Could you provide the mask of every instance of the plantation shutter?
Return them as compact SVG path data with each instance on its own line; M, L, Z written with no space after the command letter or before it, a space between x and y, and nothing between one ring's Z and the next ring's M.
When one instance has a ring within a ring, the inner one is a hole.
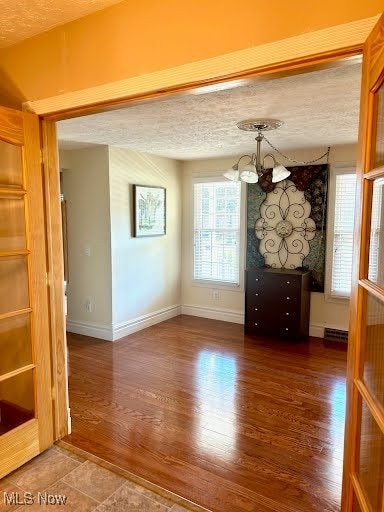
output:
M379 253L380 243L382 235L381 230L383 212L382 197L382 187L374 187L373 190L371 223L370 246L369 259L369 271L368 278L375 283L379 282Z
M225 284L239 285L240 281L240 225L241 183L228 181L209 181L205 182L194 183L194 280L217 282Z
M354 221L355 207L356 174L343 174L336 175L335 206L334 233L333 254L331 295L337 297L349 297L351 290L352 258L353 250Z

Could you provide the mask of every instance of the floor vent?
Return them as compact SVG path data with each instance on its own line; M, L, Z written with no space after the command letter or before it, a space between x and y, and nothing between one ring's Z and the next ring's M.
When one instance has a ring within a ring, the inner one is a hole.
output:
M331 341L335 341L347 343L348 341L348 331L330 328L325 328L324 337L324 339Z

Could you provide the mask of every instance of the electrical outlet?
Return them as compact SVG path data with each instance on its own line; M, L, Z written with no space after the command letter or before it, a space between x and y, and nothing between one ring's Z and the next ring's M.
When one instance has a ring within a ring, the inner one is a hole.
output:
M85 304L85 308L88 313L92 312L92 304L90 300L87 300Z
M212 290L212 298L215 302L216 301L220 300L220 291L218 290Z

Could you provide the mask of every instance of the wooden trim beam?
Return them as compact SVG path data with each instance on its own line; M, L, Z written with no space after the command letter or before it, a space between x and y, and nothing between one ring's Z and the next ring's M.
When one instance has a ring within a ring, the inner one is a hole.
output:
M54 436L55 440L63 437L68 434L69 403L68 395L67 360L66 323L64 309L64 270L60 192L60 184L58 154L55 123L47 121L42 121L43 153L44 178L46 209L48 260L50 321L52 365L54 369L53 373L54 405Z
M218 77L182 83L172 86L159 85L157 89L129 94L129 88L122 94L116 98L108 99L109 93L105 91L105 100L88 103L72 107L60 109L59 102L65 98L58 98L57 111L39 114L44 120L57 121L103 112L125 108L146 102L164 99L177 95L200 94L216 86L233 83L234 87L248 83L263 76L281 73L293 72L307 66L319 65L336 60L359 56L363 50L361 45L332 52L326 52L303 59L295 59L257 68L253 68L242 72L229 74ZM28 103L24 105L27 111L37 107ZM71 93L74 102L77 93ZM79 95L83 96L83 91L79 91ZM83 103L82 97L78 99Z
M377 21L378 16L360 20L315 31L203 60L167 69L63 94L39 100L26 102L23 108L38 114L48 120L54 121L123 107L128 102L148 100L176 93L188 93L189 91L237 80L243 80L272 73L298 69L305 66L324 63L361 54L364 42Z

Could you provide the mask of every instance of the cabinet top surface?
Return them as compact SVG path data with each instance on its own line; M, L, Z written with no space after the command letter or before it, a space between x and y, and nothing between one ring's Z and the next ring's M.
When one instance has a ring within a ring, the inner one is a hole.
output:
M262 268L258 268L248 269L245 271L248 273L269 273L273 274L294 275L298 275L302 276L303 275L311 273L307 270L289 269L270 268L266 268L260 267Z

